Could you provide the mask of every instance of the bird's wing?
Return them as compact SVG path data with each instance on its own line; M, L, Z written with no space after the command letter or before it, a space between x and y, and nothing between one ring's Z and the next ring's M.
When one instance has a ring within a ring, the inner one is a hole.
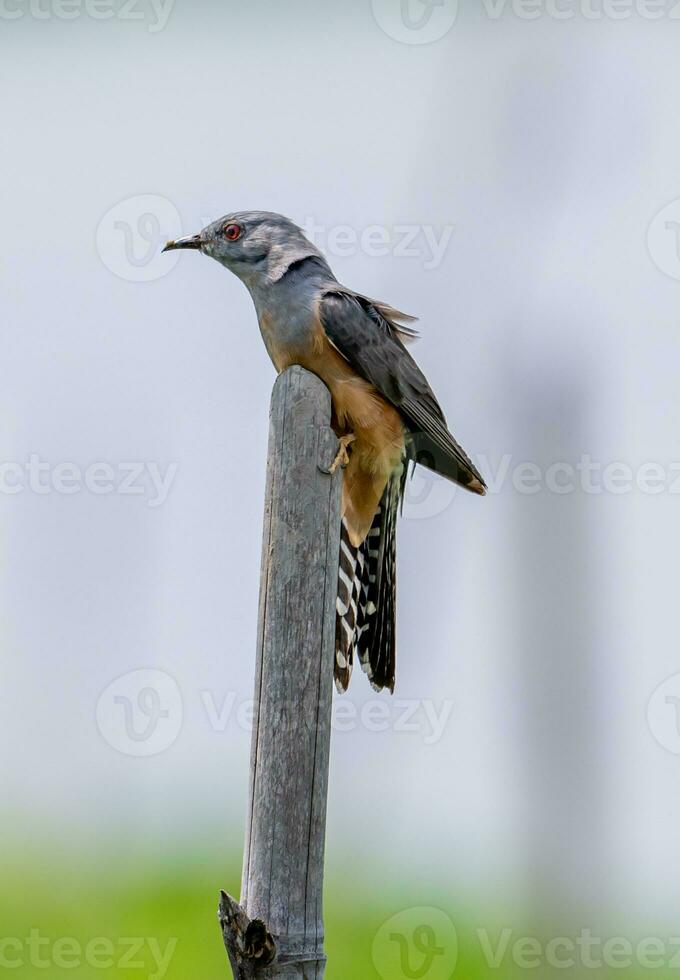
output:
M426 379L406 349L399 335L402 329L386 311L392 309L340 288L325 291L320 302L320 319L327 336L342 356L391 403L398 409L411 435L417 461L473 491L481 494L485 493L485 484L478 471L448 430L444 415Z
M363 311L378 322L381 327L391 332L404 344L409 343L420 337L419 332L410 325L419 319L415 316L399 311L388 303L370 298L356 292L334 281L328 292L338 296L345 296L355 299L359 304Z

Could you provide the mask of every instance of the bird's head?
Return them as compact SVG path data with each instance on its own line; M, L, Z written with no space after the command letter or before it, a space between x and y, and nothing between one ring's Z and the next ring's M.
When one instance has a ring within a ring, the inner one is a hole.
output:
M255 211L229 213L210 224L197 234L168 242L163 250L184 249L197 250L215 259L235 274L251 288L275 282L283 276L293 263L309 257L323 258L320 252L304 235L301 229L289 219L276 213Z

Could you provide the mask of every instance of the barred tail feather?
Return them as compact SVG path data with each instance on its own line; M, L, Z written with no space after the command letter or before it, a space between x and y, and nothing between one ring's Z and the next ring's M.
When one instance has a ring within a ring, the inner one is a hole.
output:
M353 546L350 541L346 525L343 518L341 530L338 583L336 603L335 672L336 687L341 691L346 691L351 677L356 636L358 586L356 571L361 549Z
M366 629L361 638L360 661L368 663L368 674L372 687L378 691L385 688L394 693L396 662L396 526L399 502L400 478L399 473L390 480L384 494L379 514L380 526L378 555L372 556L375 570L375 581L370 583L368 602L366 606Z
M335 681L339 691L344 692L349 684L355 653L374 688L394 690L396 658L396 523L403 476L398 470L388 483L366 539L358 548L352 547L344 520L342 525L336 614Z

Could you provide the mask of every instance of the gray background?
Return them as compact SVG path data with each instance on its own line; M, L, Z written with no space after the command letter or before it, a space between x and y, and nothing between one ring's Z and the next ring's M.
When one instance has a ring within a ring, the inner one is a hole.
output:
M680 860L678 737L673 679L647 710L653 692L677 671L677 507L670 476L658 494L634 486L641 464L678 462L680 263L674 229L678 204L648 230L657 213L680 196L678 20L588 18L576 4L574 18L489 16L481 5L462 4L456 24L432 43L413 43L393 3L314 3L177 3L162 31L142 3L143 20L21 16L0 21L3 152L1 260L3 381L0 387L0 459L22 465L31 453L48 462L178 464L166 501L151 507L152 493L0 492L2 667L2 817L11 837L50 835L111 848L124 839L170 847L200 839L240 847L250 734L234 712L220 733L201 699L251 698L269 392L274 379L245 289L215 264L194 254L155 256L165 234L190 233L229 209L267 208L325 227L319 241L341 281L421 316L422 338L414 349L463 444L491 479L507 461L507 476L484 501L430 481L414 483L400 529L398 705L376 696L356 675L348 703L384 700L391 706L386 732L361 722L335 734L331 776L329 861L356 874L375 864L386 877L410 875L484 895L534 896L548 890L581 916L602 907L659 927L670 918L679 888L668 871ZM161 670L176 681L184 710L170 745L149 758L130 757L97 725L97 705L112 680L142 668ZM575 464L584 457L631 467L633 485L622 492L553 491L520 492L511 479L518 464ZM384 256L331 243L337 226L380 226L393 242ZM422 700L454 703L442 736L431 745ZM421 230L452 233L441 262L433 266ZM418 232L410 255L393 246L403 224ZM402 730L404 700L420 721L417 730Z

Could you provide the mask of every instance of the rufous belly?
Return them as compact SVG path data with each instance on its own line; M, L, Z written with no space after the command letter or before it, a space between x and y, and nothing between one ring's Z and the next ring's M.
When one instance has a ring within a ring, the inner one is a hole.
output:
M277 371L281 372L293 364L298 364L320 377L330 390L333 408L333 428L338 436L354 432L355 440L351 446L349 463L344 471L342 509L351 542L356 546L361 544L369 531L387 482L394 470L401 465L404 448L404 428L398 411L367 381L359 376L332 344L320 324L311 344L302 350L278 350L275 344L267 344Z

